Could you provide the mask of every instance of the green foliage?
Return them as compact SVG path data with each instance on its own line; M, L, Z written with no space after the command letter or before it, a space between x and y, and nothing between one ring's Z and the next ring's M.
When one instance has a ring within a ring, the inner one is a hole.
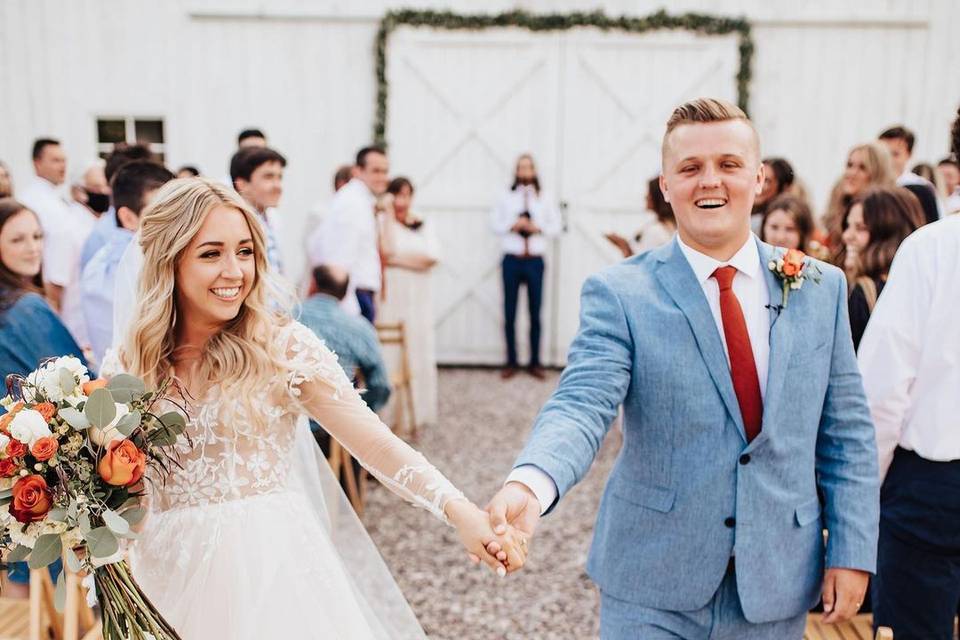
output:
M111 379L107 385L107 388L112 395L115 402L120 403L127 404L131 402L136 398L142 397L145 392L145 386L142 380L134 376L127 374L119 374Z
M102 429L106 427L116 416L117 411L113 397L107 389L101 388L92 392L84 406L84 414L91 424L96 427Z
M59 534L47 534L39 536L29 557L28 566L32 569L40 569L45 567L56 561L61 555L62 547Z
M103 526L94 529L85 535L90 554L95 558L101 559L109 557L115 554L119 549L119 541L115 534L107 527Z
M90 422L82 412L72 407L62 407L58 413L59 417L65 421L68 425L77 430L80 431L84 430L90 427Z
M406 10L388 11L381 21L376 40L376 61L377 99L374 129L374 141L385 146L389 86L386 76L387 47L390 33L399 26L425 27L437 29L478 31L490 28L516 27L536 31L558 31L581 27L591 27L606 31L618 31L637 34L656 30L687 30L702 35L724 35L734 33L739 35L739 66L737 77L738 105L748 113L750 83L752 74L751 65L754 49L750 23L744 18L723 17L694 13L671 15L664 10L642 17L619 16L610 18L601 11L560 14L533 14L520 9L498 14L483 14L465 15L444 11Z

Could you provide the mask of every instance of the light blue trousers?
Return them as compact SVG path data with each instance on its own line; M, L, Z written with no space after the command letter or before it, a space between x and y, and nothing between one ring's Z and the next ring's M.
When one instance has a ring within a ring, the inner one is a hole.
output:
M728 572L715 595L705 607L692 611L670 611L644 607L636 603L626 602L601 592L601 618L600 623L602 640L659 640L663 639L702 640L801 640L805 631L806 613L802 613L794 618L770 623L754 624L745 619L736 587L736 578L734 572Z

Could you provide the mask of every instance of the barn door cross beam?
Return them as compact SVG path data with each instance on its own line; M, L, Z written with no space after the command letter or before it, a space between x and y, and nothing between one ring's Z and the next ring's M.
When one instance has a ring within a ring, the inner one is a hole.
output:
M671 15L664 10L642 17L621 16L612 18L600 11L563 14L534 14L520 10L494 14L457 14L452 12L425 10L398 10L387 12L381 21L376 37L375 68L377 87L375 118L373 135L375 142L385 145L389 87L387 77L387 50L390 33L398 27L405 26L452 30L479 30L510 27L525 28L534 31L558 31L581 27L591 27L606 31L618 31L636 34L660 30L687 30L702 35L724 35L736 33L739 37L739 67L736 75L738 104L744 111L748 112L751 65L754 48L750 22L745 19L694 13Z

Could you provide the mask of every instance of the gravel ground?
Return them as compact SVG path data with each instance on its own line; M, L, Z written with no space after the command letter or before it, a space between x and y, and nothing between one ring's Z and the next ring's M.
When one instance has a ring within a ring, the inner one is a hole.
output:
M600 495L620 443L618 432L612 430L591 472L539 526L531 545L531 555L524 570L503 579L468 562L453 532L421 510L412 508L379 486L371 486L363 520L429 637L436 639L479 640L562 640L596 638L598 634L598 592L585 573L585 564ZM440 424L424 431L415 445L473 501L482 507L501 485L523 444L537 412L557 384L558 373L550 373L544 382L522 374L505 383L494 370L440 369Z

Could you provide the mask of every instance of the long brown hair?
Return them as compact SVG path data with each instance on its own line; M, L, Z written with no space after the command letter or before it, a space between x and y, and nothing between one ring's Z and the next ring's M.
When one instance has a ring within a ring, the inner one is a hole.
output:
M866 276L876 280L885 278L890 268L897 250L904 239L925 223L925 218L920 202L913 193L901 187L885 188L874 187L868 190L854 200L854 204L858 203L862 206L864 223L869 232L870 238L867 245L860 254L856 272L851 274L851 279L861 276ZM849 211L843 217L843 229L847 228Z
M800 198L786 193L782 193L769 201L763 216L760 229L760 239L766 242L764 231L767 220L771 213L778 210L786 212L791 218L796 226L799 236L799 250L806 252L815 226L812 214L808 205Z
M25 278L9 269L0 257L0 312L8 310L23 295L27 293L36 293L42 295L43 291L42 272L31 278ZM0 230L5 226L9 219L23 211L29 211L36 219L36 214L24 205L12 198L1 198L0 203Z

